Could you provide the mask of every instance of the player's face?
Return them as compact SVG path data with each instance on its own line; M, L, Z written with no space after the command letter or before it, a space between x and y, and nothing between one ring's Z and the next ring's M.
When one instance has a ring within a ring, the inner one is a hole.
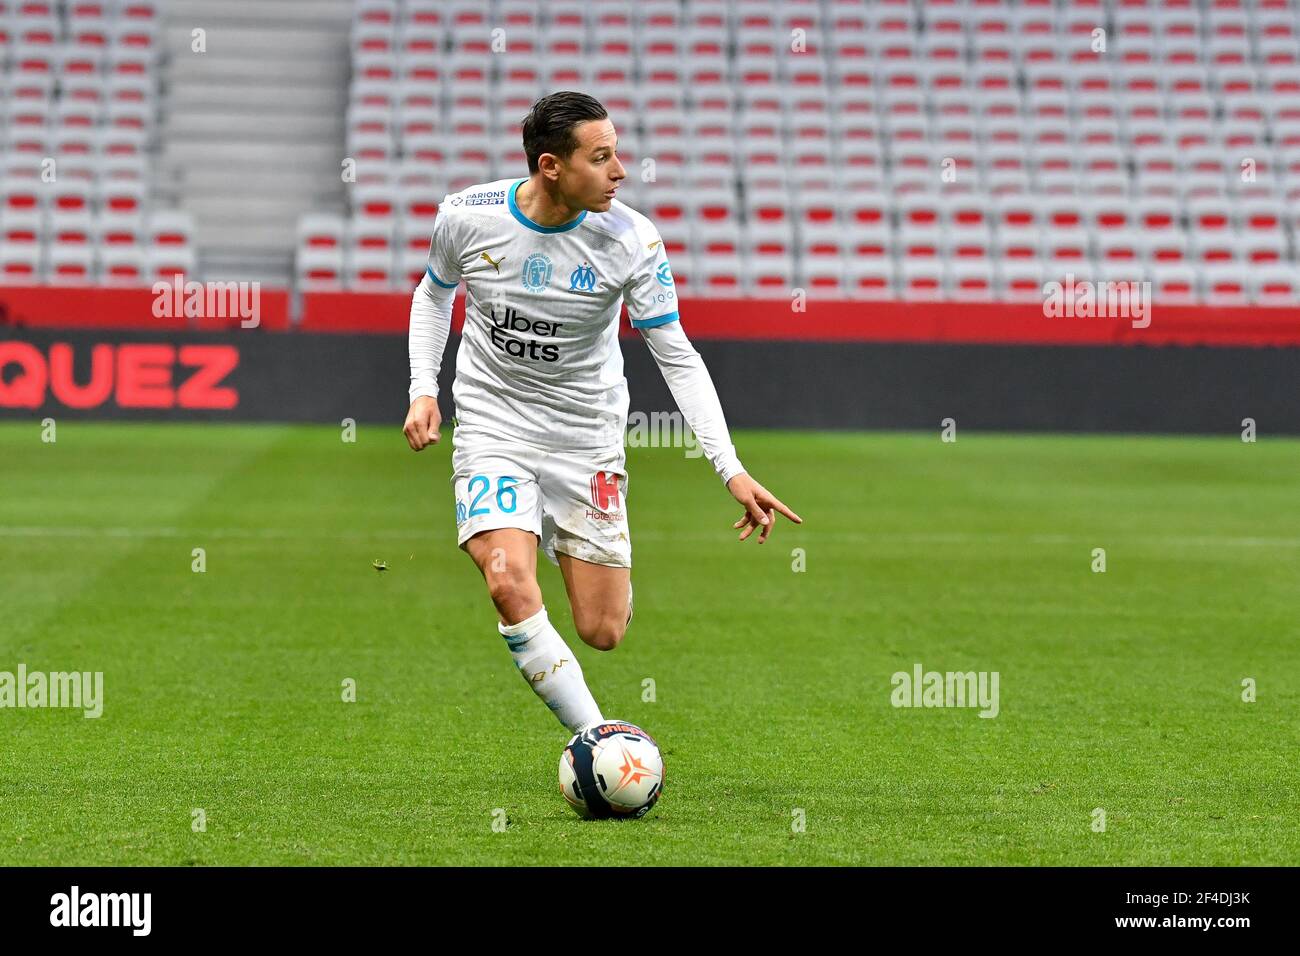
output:
M626 178L626 170L615 155L617 136L612 122L607 119L586 121L574 129L579 146L560 166L559 189L572 207L595 212L609 211L615 191L622 180Z

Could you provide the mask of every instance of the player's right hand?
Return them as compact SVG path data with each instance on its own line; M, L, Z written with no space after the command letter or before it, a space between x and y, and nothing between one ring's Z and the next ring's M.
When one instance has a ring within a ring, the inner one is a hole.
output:
M404 425L403 432L412 450L419 451L431 444L437 444L440 439L440 429L441 419L437 399L429 396L419 396L412 402Z

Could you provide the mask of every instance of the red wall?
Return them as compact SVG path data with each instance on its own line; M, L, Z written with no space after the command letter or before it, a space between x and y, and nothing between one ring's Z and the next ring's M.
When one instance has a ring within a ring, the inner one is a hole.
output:
M1153 306L1151 326L1135 329L1129 319L1047 318L1038 304L857 302L809 300L806 312L793 313L787 300L723 299L683 299L680 309L685 330L696 339L1031 344L1111 344L1300 345L1300 308L1214 308L1199 306ZM152 290L0 286L0 326L155 330L239 328L239 319L155 318ZM290 322L290 295L284 288L261 291L260 329L280 332L294 328L319 332L405 334L411 301L408 293L312 293L302 296L302 320L295 326ZM463 322L463 297L458 295L453 324L458 332ZM624 321L624 334L633 334Z

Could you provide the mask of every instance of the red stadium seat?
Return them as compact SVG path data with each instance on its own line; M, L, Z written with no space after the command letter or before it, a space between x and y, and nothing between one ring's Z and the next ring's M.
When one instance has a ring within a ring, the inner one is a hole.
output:
M145 249L145 278L150 285L160 281L173 282L179 277L183 283L194 272L195 258L193 251L188 246L170 245L156 245Z
M900 294L905 301L939 301L945 297L943 264L937 259L919 258L904 258L901 263Z
M305 291L341 291L344 283L344 260L342 248L299 248L296 257L296 281L299 288Z
M140 247L132 245L114 245L100 247L98 282L104 286L125 287L138 287L151 285L153 281L149 277L144 253Z
M898 297L897 282L894 266L891 259L857 260L850 259L846 267L846 279L849 297L856 299L873 300L892 299Z
M1036 259L1028 260L1005 260L999 263L995 273L995 289L998 298L1009 301L1038 303L1043 301L1041 267Z
M194 227L192 218L188 213L177 210L155 210L149 215L147 241L150 246L183 247L190 248L193 244Z
M1287 263L1274 266L1252 268L1248 274L1248 289L1252 303L1256 305L1294 308L1300 304L1300 285L1294 264Z
M39 284L42 278L40 246L33 244L12 244L4 241L0 246L0 273L6 285L26 285Z

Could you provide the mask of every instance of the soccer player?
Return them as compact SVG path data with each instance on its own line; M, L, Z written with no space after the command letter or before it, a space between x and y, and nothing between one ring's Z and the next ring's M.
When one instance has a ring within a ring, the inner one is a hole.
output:
M467 285L465 319L454 378L453 465L458 541L482 574L500 619L498 627L523 678L573 734L603 720L576 659L547 616L536 574L537 546L561 569L579 637L594 649L611 650L619 644L633 615L624 438L629 399L617 333L622 299L687 421L730 494L746 509L734 526L742 542L758 528L760 544L770 536L778 512L798 524L802 519L745 471L732 444L717 393L701 358L681 329L672 273L655 225L614 197L626 173L616 154L617 134L602 104L587 94L559 91L536 102L521 126L530 177L476 185L445 197L433 229L428 268L413 297L409 326L410 406L403 432L415 452L440 441L437 380L459 281Z

